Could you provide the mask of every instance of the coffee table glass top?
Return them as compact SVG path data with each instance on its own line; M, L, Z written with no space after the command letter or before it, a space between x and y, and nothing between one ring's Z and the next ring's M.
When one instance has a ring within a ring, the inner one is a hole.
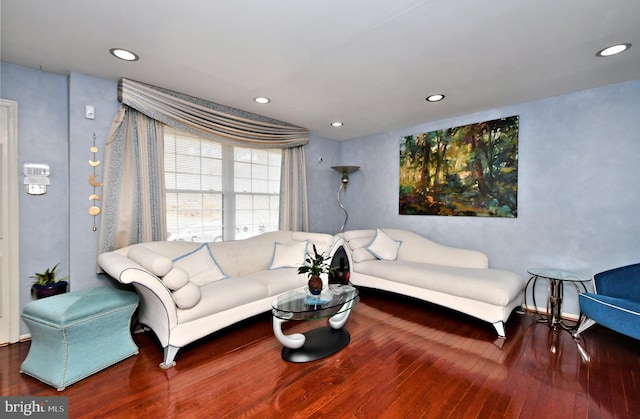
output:
M529 274L540 277L556 280L567 281L580 282L584 282L591 281L591 277L584 274L555 269L543 268L533 268L528 270Z
M312 296L307 287L301 288L287 292L277 297L272 304L272 312L274 316L284 320L308 320L329 317L352 308L359 300L357 289L350 285L344 285L332 284L324 288L320 295ZM345 304L352 301L352 304Z

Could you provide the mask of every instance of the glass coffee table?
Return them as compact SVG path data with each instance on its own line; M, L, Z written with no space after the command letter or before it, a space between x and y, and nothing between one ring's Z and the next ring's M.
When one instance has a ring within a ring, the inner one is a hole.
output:
M320 295L316 296L311 295L307 287L294 290L278 296L272 303L273 329L275 336L284 347L282 351L282 358L287 361L300 363L313 361L329 356L343 349L350 342L350 336L344 326L348 319L351 309L359 302L358 290L350 285L342 285L332 284L325 287ZM303 334L299 333L285 335L282 330L282 324L289 321L318 320L317 319L328 318L328 326L318 328Z

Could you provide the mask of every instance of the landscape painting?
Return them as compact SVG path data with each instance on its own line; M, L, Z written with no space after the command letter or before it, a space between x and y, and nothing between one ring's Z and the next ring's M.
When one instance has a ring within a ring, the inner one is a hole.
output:
M399 213L405 215L477 216L517 218L518 140L519 116L510 117L403 137L400 142L399 187Z

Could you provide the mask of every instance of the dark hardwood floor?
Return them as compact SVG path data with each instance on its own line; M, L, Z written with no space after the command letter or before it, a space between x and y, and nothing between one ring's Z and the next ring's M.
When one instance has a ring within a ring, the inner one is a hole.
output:
M18 371L29 349L29 341L0 348L2 396L68 396L70 418L224 418L247 417L274 418L561 418L636 418L640 416L640 346L638 341L596 326L584 334L581 342L591 357L590 363L583 362L571 336L565 331L551 332L545 324L536 322L532 315L514 312L507 326L507 340L497 340L492 326L475 319L419 301L381 292L361 289L361 302L356 306L346 327L351 334L351 344L333 356L307 364L287 363L280 358L281 346L272 335L270 314L259 316L189 346L178 354L176 367L166 370L159 369L162 352L151 332L134 335L141 353L68 387L62 393ZM325 321L288 324L288 332L308 330L323 325Z

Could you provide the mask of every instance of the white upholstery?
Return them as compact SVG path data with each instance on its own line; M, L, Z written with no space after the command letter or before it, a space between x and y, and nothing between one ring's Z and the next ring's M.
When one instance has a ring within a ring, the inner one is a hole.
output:
M172 297L177 307L181 309L189 309L194 307L200 302L202 294L198 285L193 282L189 281L187 284L179 289L172 292Z
M134 246L129 249L127 256L155 275L162 277L166 275L171 270L173 263L171 259L160 255L142 246Z
M287 291L304 286L307 280L306 275L298 275L295 267L271 268L277 243L287 252L276 259L279 265L295 264L297 247L308 240L307 251L316 246L318 252L332 255L344 243L351 270L350 280L355 285L395 292L442 305L492 323L499 335L504 337L503 325L515 307L519 306L524 283L515 273L489 268L488 257L481 252L444 246L412 232L392 229L381 229L390 239L380 248L386 256L393 258L395 242L400 242L396 260L380 260L369 250L377 230L352 230L337 236L327 234L283 231L270 232L244 240L207 244L220 272L228 277L198 285L189 277L189 270L196 272L200 266L178 266L174 260L199 248L203 244L183 241L142 243L99 255L98 263L105 272L122 283L133 285L140 297L139 321L153 330L164 349L164 368L172 367L177 352L187 344L244 319L270 310L274 297ZM141 264L130 258L132 253Z
M276 269L290 267L298 267L303 265L307 256L308 246L308 241L293 241L289 243L275 243L272 260L269 269Z
M350 280L354 285L384 290L406 295L444 306L470 315L493 324L498 334L504 338L504 324L514 308L520 306L524 283L518 275L508 271L489 268L487 256L481 252L444 246L415 233L403 230L391 229L381 229L392 240L401 242L396 261L380 260L368 249L376 234L376 230L354 230L343 233L352 270Z
M174 365L174 358L181 347L232 324L250 317L270 310L274 297L287 291L304 286L307 279L305 275L298 275L295 267L268 270L273 258L275 243L288 244L308 241L309 250L314 244L319 252L331 254L336 250L337 237L327 234L284 231L276 231L243 240L209 243L207 245L220 272L229 277L210 281L201 281L200 286L189 278L185 281L183 273L175 272L176 268L194 272L199 276L201 265L197 258L192 258L194 265L178 266L176 259L198 249L203 243L175 241L141 243L98 255L98 264L107 274L125 284L133 284L140 298L139 322L152 329L165 349L164 369ZM156 275L149 269L127 256L133 251L146 266L158 268L165 273L164 277ZM167 266L167 260L172 261L172 266Z
M394 240L381 230L377 228L374 238L366 248L376 259L393 261L397 259L399 248L402 243L403 242Z
M193 251L187 253L179 256L173 260L174 266L178 266L184 269L188 272L190 280L200 286L226 278L227 276L222 270L212 253L209 245L205 243Z
M171 290L178 290L183 287L187 285L190 281L190 276L188 272L184 269L178 266L173 266L170 270L166 275L162 276L162 280L165 285Z

